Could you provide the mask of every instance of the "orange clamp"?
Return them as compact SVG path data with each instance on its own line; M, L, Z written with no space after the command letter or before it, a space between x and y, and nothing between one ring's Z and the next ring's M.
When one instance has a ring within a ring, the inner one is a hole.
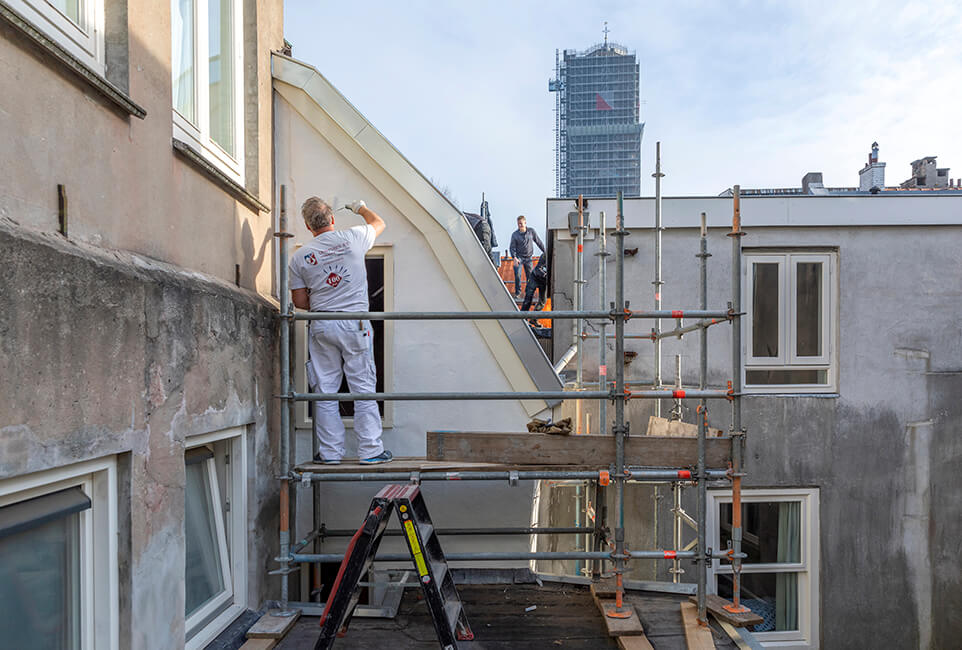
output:
M676 559L677 555L676 551L672 550L667 550L669 551L664 551L664 558L667 559Z
M599 470L599 485L606 486L610 484L610 475L609 471L605 470Z
M631 399L632 394L629 388L626 387L624 390L624 398L626 401Z
M677 399L681 399L685 398L686 392L685 394L685 390L673 390L672 393L672 398Z
M625 320L626 322L631 319L632 311L628 309L624 309Z
M685 479L689 479L693 476L690 470L678 470L677 474L679 478Z
M729 401L733 401L734 396L733 385L730 379L727 383L727 390L726 399Z

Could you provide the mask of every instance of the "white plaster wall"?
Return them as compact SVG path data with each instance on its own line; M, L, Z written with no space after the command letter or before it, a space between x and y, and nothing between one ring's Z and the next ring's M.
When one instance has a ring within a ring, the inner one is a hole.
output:
M275 94L275 142L276 184L288 186L288 211L295 245L311 238L299 215L299 206L310 196L319 195L336 207L360 197L387 222L387 228L375 245L390 247L394 278L393 297L394 311L457 311L465 309L422 233L283 99ZM472 321L400 321L387 324L393 331L393 348L385 351L394 364L385 389L403 391L505 391L513 389ZM438 429L481 431L523 431L528 418L519 401L507 402L396 402L393 407L393 426L384 432L385 446L397 456L424 456L427 430ZM530 522L533 485L525 484L514 487L499 483L443 483L425 483L424 491L437 526L527 526ZM371 498L383 485L380 481L362 484L328 483L321 486L323 521L330 527L357 527L364 515ZM486 537L481 540L445 539L446 550L506 548L527 549L527 537L510 540ZM310 493L301 487L296 535L304 534L310 524ZM298 436L298 461L310 458L310 431L301 429ZM346 227L363 223L359 216L343 210L335 212L336 225ZM325 552L342 548L338 540L325 544ZM356 453L349 429L348 454Z

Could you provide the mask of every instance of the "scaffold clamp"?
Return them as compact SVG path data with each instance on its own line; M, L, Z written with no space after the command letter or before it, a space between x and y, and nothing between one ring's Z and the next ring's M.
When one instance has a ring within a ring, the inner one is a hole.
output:
M410 471L409 482L413 485L421 485L421 480L420 471L416 470Z
M604 486L608 486L610 483L610 475L609 471L605 470L599 470L599 485Z
M508 481L510 486L517 486L519 479L519 474L517 470L511 470L509 473L509 477Z

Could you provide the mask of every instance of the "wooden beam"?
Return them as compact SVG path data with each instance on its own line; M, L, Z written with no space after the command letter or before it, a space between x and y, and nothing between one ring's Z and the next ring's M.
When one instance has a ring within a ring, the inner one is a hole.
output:
M240 650L272 650L277 644L278 640L271 638L257 638L253 639L248 639L240 648Z
M743 613L733 613L723 608L731 603L715 594L706 594L706 606L707 610L720 620L725 621L736 627L745 627L762 624L764 620L762 617L750 611ZM693 603L697 603L696 596L692 596L688 599Z
M616 602L615 599L610 599L594 598L596 604L605 623L608 635L613 637L628 636L639 636L644 635L644 629L633 605L624 601L623 606L631 610L630 616L626 618L614 618L606 615L606 609L615 607Z
M700 624L697 619L697 608L695 604L682 602L680 605L687 646L688 650L715 650L715 647L710 627Z
M545 465L608 468L615 456L615 437L605 435L581 435L561 436L532 433L483 433L440 431L428 431L427 436L427 458L431 460L494 463L514 465ZM636 435L625 439L625 465L656 467L689 467L697 464L697 439ZM707 440L706 468L723 469L727 467L731 447L729 438L712 438Z

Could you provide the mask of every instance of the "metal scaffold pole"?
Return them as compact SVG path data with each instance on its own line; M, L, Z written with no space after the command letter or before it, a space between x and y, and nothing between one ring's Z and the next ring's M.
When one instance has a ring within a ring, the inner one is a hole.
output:
M654 310L660 310L662 305L662 235L663 227L662 220L661 179L664 175L661 170L660 142L656 142L656 170L652 175L655 179L655 207L654 256ZM661 331L661 319L656 319L653 330L655 350L654 349L655 359L654 388L659 390L662 386L662 354L661 337L657 336ZM661 401L656 401L654 407L654 416L661 417Z
M706 439L708 422L707 401L702 397L698 408L697 429L698 440L697 493L697 550L696 567L698 620L707 623L706 612L707 562L706 547L707 484L706 467ZM699 279L700 306L707 305L707 258L710 257L707 246L707 230L706 215L703 211L701 218L699 263L700 272ZM708 343L708 330L705 326L700 332L699 339L699 389L705 389L707 385Z
M615 569L617 590L615 607L605 611L608 617L622 618L630 616L631 608L624 607L623 598L623 576L625 565L625 556L624 503L625 477L624 440L626 432L625 420L624 351L624 315L628 307L624 299L624 238L627 234L624 227L623 196L619 190L617 197L616 236L616 278L614 311L618 310L622 312L621 317L615 319L616 346L615 399L615 421L614 428L616 457L615 462L615 507L617 519L617 525L615 529Z
M748 612L740 603L742 553L742 518L741 493L744 435L741 418L742 367L742 330L740 318L732 321L732 417L730 434L732 449L732 543L733 593L732 605L728 607L734 612ZM745 235L741 228L740 205L740 187L736 184L733 189L733 206L732 229L728 236L732 238L732 267L731 271L732 311L736 314L740 313L742 296L741 273L742 260L741 237Z
M289 598L290 550L290 442L292 418L291 413L293 402L282 397L291 394L291 326L294 322L282 320L280 324L280 352L279 364L282 399L280 413L279 455L280 459L281 479L279 499L279 527L280 569L276 572L281 578L281 607L277 615L292 616L295 612L288 607ZM279 288L279 303L281 314L287 314L291 310L289 293L288 258L288 240L292 235L288 232L287 201L287 187L280 185L280 204L279 229L276 235L279 239L279 253L280 261L278 270Z

